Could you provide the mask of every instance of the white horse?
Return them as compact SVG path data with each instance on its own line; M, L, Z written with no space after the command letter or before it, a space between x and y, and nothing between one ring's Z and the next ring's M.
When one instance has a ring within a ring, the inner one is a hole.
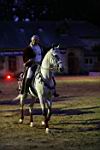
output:
M59 48L57 47L54 49L50 49L45 56L40 67L37 72L36 71L34 83L32 83L35 90L40 103L41 109L42 109L42 113L44 117L44 121L41 123L45 125L46 133L50 132L49 131L49 127L48 123L50 119L51 115L52 103L53 92L54 86L53 75L54 77L54 72L62 72L64 70L62 62L59 53L60 55ZM19 120L20 123L23 123L24 116L23 113L24 99L25 99L24 95L21 95L20 97L21 113L21 118ZM30 116L30 125L32 128L33 124L33 118L32 113L33 105L34 101L32 104L31 103L29 108ZM36 97L36 96L32 90L31 87L29 90L32 97Z

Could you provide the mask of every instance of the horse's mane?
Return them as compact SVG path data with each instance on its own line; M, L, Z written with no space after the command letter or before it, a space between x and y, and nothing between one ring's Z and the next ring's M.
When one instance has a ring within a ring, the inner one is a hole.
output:
M50 49L44 52L43 53L42 58L42 62L48 52L50 51Z
M40 72L40 68L41 70L42 63L47 56L48 58L49 52L50 54L51 49L47 51L42 59L40 66L39 64L36 70L36 74L35 72L36 76L38 72L39 74Z

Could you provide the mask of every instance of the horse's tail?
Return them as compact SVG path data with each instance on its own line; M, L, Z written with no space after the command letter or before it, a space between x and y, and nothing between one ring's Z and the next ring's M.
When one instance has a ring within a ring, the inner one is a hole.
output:
M20 100L21 94L19 94L12 100L15 101Z

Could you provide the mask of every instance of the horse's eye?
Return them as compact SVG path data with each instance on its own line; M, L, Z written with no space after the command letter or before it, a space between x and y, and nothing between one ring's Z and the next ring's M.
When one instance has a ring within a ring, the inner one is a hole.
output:
M59 60L60 59L58 55L55 55L56 59Z

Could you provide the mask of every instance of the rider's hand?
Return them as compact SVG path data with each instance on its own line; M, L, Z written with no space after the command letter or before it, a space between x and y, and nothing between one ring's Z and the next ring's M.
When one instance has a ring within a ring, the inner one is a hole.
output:
M25 67L29 67L32 66L33 62L34 63L33 59L30 59L25 63L24 64Z

